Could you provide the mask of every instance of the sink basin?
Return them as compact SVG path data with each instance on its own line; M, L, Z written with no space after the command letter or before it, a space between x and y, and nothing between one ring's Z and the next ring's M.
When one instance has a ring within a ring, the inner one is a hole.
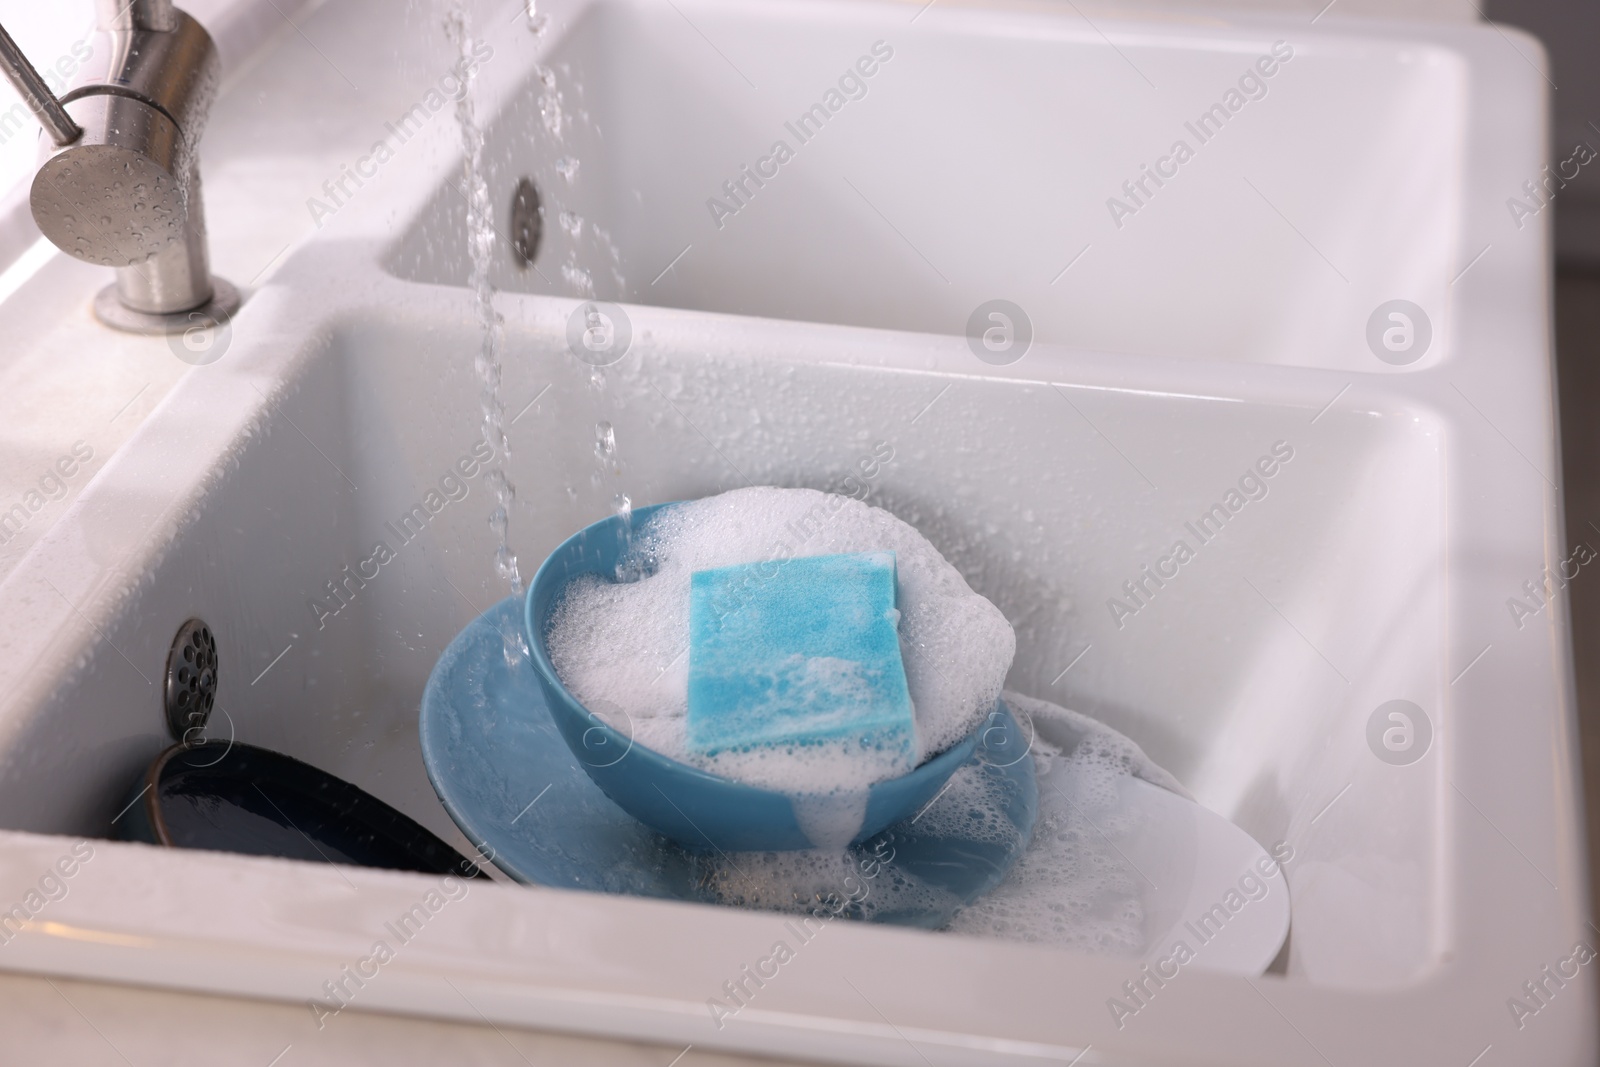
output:
M598 298L754 316L960 335L973 307L1001 295L1027 310L1036 341L1117 353L1370 370L1370 353L1358 342L1372 308L1401 294L1445 317L1452 277L1481 246L1461 247L1469 59L1453 48L1418 40L1342 49L1305 24L1211 29L1160 25L1108 41L1081 17L955 9L928 23L798 2L751 5L727 2L698 6L691 17L663 4L601 4L587 8L549 52L551 69L574 72L572 96L588 119L562 131L561 151L551 153L538 110L543 88L530 76L495 117L485 150L507 178L524 175L590 224L575 237L550 221L541 269L520 271L503 256L493 279L505 291L576 295L558 266L569 262L588 276ZM390 269L411 280L460 285L467 276L464 198L442 187L389 256ZM1194 152L1171 179L1130 194L1122 189L1183 139ZM1255 86L1237 113L1196 125L1247 74ZM564 158L581 161L570 183L557 166ZM1252 66L1265 54L1274 72L1263 78ZM501 197L502 233L509 233L509 197Z
M1564 556L1553 422L1547 228L1512 226L1502 202L1544 164L1544 82L1495 29L1254 17L1124 19L1038 5L568 0L541 5L537 35L519 4L469 9L492 51L472 84L496 226L515 548L525 573L623 493L641 505L767 483L860 493L918 526L1017 627L1018 656L1007 686L1104 718L1284 861L1295 914L1288 948L1260 980L1191 971L1129 1002L1141 962L947 934L840 927L729 1021L705 1005L783 932L776 916L550 889L475 885L355 994L354 1007L849 1063L1467 1063L1491 1046L1528 1063L1589 1063L1597 1035L1578 990L1519 1019L1506 1000L1597 935L1587 925L1565 607L1535 606L1523 584ZM0 889L17 900L76 836L107 837L129 784L166 744L159 683L172 633L196 615L218 636L221 684L210 732L294 755L353 782L465 849L423 772L415 720L429 670L455 633L507 592L493 574L457 128L424 98L454 58L434 23L402 21L324 65L312 51L246 68L217 106L205 164L218 267L254 288L220 357L168 382L158 405L1 580ZM68 894L8 942L0 967L307 1002L431 887L426 877L97 842ZM605 368L575 357L568 330L590 298L611 302L632 343ZM1018 358L985 359L968 323L995 298L1020 308L1033 342ZM542 245L531 268L511 262L512 189L527 176L545 205ZM303 25L317 39L388 24L375 1L322 8ZM41 288L92 293L93 273L43 270L4 310ZM373 165L370 142L423 107L394 161ZM1262 96L1226 103L1262 57L1276 57ZM1228 112L1204 142L1186 129L1216 102ZM166 352L160 339L121 342L139 360ZM328 195L345 166L376 175ZM596 460L598 423L613 432L617 451ZM730 195L745 166L777 171ZM1177 168L1132 196L1145 166ZM290 103L332 99L311 124ZM543 118L560 91L559 137ZM61 325L86 347L96 327Z

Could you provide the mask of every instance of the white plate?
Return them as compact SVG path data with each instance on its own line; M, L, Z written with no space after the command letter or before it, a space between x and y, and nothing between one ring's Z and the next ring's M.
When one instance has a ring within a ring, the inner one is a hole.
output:
M1142 830L1117 846L1139 875L1144 894L1146 949L1143 959L1161 977L1189 968L1249 975L1261 974L1279 953L1289 930L1291 911L1286 876L1274 858L1246 832L1214 812L1169 791L1134 777L1119 779L1119 802L1143 814Z

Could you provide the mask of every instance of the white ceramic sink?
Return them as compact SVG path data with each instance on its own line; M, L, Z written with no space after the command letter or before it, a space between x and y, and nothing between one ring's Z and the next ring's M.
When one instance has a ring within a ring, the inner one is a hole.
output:
M1294 915L1288 949L1260 980L1186 971L1127 1018L1108 1009L1138 972L1131 962L1001 942L865 927L840 928L722 1029L704 1007L727 977L771 947L778 917L507 885L476 888L362 989L354 1006L846 1063L1364 1063L1591 1062L1595 1019L1577 988L1518 1018L1507 1001L1599 935L1587 922L1565 601L1518 620L1506 604L1564 556L1552 406L1547 217L1519 232L1503 205L1544 163L1545 82L1499 31L1301 19L1143 17L1032 5L569 0L541 6L542 36L516 5L477 5L471 23L493 48L472 86L502 236L516 180L531 176L546 203L544 247L529 271L496 249L516 506L510 534L525 571L623 491L640 505L766 482L838 490L875 454L869 498L919 526L1017 626L1012 688L1103 717L1266 847L1286 845ZM168 743L156 681L181 621L204 617L222 645L217 734L284 751L352 780L459 842L420 765L415 714L426 675L451 636L506 591L492 578L487 487L444 479L480 437L458 133L444 104L382 165L370 145L438 83L452 58L434 19L355 2L323 9L303 27L327 60L285 38L231 84L208 135L207 190L219 268L254 288L220 360L174 376L164 341L117 341L129 358L169 367L165 396L0 583L0 896L20 899L75 835L105 836L136 774ZM430 886L423 877L96 842L71 891L7 945L0 966L305 1002ZM597 375L568 348L582 272L632 327L629 352ZM1020 361L981 360L962 332L980 303L1020 305L1035 339ZM99 276L53 260L0 313L44 294L79 309ZM382 539L397 555L332 614L328 591ZM107 336L75 310L28 343L95 347ZM782 140L793 154L736 202L722 189ZM554 71L564 119L559 142L542 123L536 62ZM803 144L787 125L838 87L840 105ZM595 423L614 424L621 470L596 477ZM389 528L436 490L438 505L403 546ZM1204 143L1188 127L1215 103L1229 116ZM371 175L333 200L342 164ZM1132 199L1143 164L1170 172Z

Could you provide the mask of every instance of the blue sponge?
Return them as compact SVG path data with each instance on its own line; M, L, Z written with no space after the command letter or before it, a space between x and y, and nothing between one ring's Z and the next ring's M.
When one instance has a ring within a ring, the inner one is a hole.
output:
M848 740L904 758L908 769L915 764L914 722L897 633L895 556L891 551L767 561L697 572L691 578L687 733L690 748L705 755L728 749Z

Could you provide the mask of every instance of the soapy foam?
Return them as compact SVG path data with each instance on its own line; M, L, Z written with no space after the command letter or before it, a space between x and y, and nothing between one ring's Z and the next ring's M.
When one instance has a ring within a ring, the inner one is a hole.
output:
M1117 850L1117 845L1142 831L1142 816L1119 801L1118 781L1132 775L1190 797L1171 775L1148 758L1135 742L1086 715L1009 691L1003 699L1018 717L1031 719L1035 739L1031 750L1039 786L1039 814L1032 843L999 887L959 912L946 929L963 934L1049 944L1091 953L1136 956L1145 949L1143 883Z
M893 754L840 741L706 754L691 753L686 742L690 575L695 571L784 558L889 550L895 552L899 585L899 639L915 719L918 764L968 735L992 708L1015 653L1015 634L996 606L972 591L958 571L911 526L887 512L850 498L811 490L763 487L737 490L659 511L639 530L618 568L620 582L585 576L570 583L548 626L547 643L558 676L579 701L639 744L712 773L792 794L862 794L871 785L905 771ZM833 824L826 837L837 840L848 805L812 805L822 822Z
M790 797L797 825L813 846L819 849L842 849L854 839L865 821L868 802L868 792L857 789L845 789L834 792L799 794Z
M746 853L733 856L701 855L696 858L699 889L709 903L829 919L839 917L863 921L880 920L901 911L950 911L959 902L947 891L894 868L891 851L887 862L882 862L873 852L858 849L854 851L826 850L791 852Z
M864 921L885 921L901 915L951 914L959 907L960 899L941 886L927 882L894 862L900 834L894 828L853 849L821 848L804 851L698 855L696 859L698 883L707 900L719 904L827 918L842 917ZM1006 814L1012 799L1006 777L980 764L968 763L957 770L938 797L916 817L915 834L918 838L943 837L1009 851L1020 846L1020 831Z
M1188 796L1172 776L1149 759L1136 743L1091 717L1039 700L1008 691L1002 697L1033 739L1029 751L1039 783L1039 812L1031 843L997 888L957 912L943 930L973 936L1048 944L1094 954L1134 957L1146 950L1144 884L1116 849L1143 830L1142 816L1119 801L1118 783L1131 775ZM871 920L954 909L957 903L948 892L897 868L892 855L898 832L892 830L857 849L699 856L695 859L698 884L708 900L721 904L803 915ZM1019 832L1007 813L1011 800L1006 779L978 763L968 763L952 777L949 788L916 819L916 834L1005 849L1015 848Z

